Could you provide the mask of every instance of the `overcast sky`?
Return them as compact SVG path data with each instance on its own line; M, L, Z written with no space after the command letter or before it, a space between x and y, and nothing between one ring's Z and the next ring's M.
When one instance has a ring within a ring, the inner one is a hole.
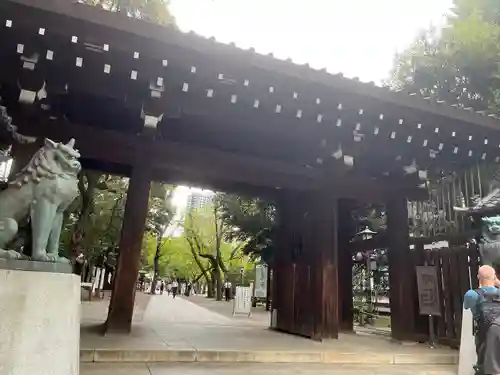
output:
M341 72L348 77L358 77L363 81L374 81L378 83L387 78L392 66L394 54L408 46L419 32L432 24L438 26L444 24L444 15L449 11L453 0L171 0L170 9L176 17L179 27L184 31L194 31L206 37L214 37L221 42L228 43L233 42L243 48L254 48L261 53L273 53L280 58L289 58L298 63L307 63L316 68L326 68L333 73ZM177 189L174 199L175 204L180 208L185 206L190 191L183 187Z
M452 5L452 0L171 0L171 10L176 17L179 27L185 31L191 30L208 37L213 36L218 40L226 43L233 42L244 48L254 47L258 51L264 53L272 52L277 56L283 58L289 57L300 63L308 62L315 67L321 68L325 67L332 72L340 72L349 77L358 76L361 80L379 82L387 77L392 65L394 53L407 47L419 31L433 24L438 25L443 23L444 15Z

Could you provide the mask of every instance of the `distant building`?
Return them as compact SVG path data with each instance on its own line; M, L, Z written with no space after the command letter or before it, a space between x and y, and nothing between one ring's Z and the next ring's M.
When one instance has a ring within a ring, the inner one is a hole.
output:
M176 205L176 213L172 223L166 231L164 236L169 237L178 237L183 235L186 216L195 211L208 204L212 201L214 195L213 191L189 188L189 190L187 189L179 189L178 201Z
M210 203L212 201L213 195L213 194L202 191L194 191L196 192L191 192L188 198L186 209L187 212L192 212L199 209L205 205Z

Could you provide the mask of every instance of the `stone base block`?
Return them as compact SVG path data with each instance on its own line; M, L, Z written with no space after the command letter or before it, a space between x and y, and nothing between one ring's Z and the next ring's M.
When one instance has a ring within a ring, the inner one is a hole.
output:
M1 261L0 269L0 375L79 375L80 307L80 277L71 273L71 267L64 265L48 265L43 263L20 261Z
M249 350L198 350L194 349L187 349L144 350L140 349L131 350L109 349L84 349L81 353L81 363L99 362L118 363L138 363L142 362L149 363L193 362L220 363L307 363L345 365L363 365L378 366L382 365L401 366L411 365L426 366L445 366L456 365L458 357L456 353L440 354L419 353L409 354L373 353L346 353L335 351L306 351L300 352L283 350L269 351Z

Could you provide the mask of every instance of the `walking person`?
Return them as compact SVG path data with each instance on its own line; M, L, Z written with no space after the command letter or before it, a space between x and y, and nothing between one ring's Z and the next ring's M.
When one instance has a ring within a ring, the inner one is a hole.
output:
M466 292L464 299L464 309L470 309L474 318L474 332L477 357L477 362L474 368L476 375L500 375L500 291L498 287L500 283L496 276L495 270L489 266L481 266L478 271L479 288Z
M174 280L172 283L172 291L173 299L175 299L178 292L178 289L179 285L177 281L178 280Z
M172 290L172 284L173 283L169 282L166 287L167 290L167 294L169 297Z
M163 295L165 287L165 284L163 280L162 279L160 286L160 294Z
M229 302L231 298L231 293L232 285L230 281L229 280L225 280L227 281L224 284L224 290L225 298L226 302Z

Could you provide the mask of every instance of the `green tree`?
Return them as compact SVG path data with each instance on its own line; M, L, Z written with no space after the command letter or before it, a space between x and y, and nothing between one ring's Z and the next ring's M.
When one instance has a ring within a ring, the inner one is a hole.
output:
M242 250L244 254L250 255L253 259L260 258L268 263L272 262L274 252L273 247L273 235L276 222L276 208L274 203L260 198L251 198L230 194L219 194L217 198L219 206L220 216L228 230L225 233L225 239L231 242L235 241L243 244Z
M124 178L99 174L95 172L83 171L79 177L79 186L80 194L66 213L61 238L61 247L66 249L69 255L84 254L86 259L92 264L105 252L118 246L123 216L128 180Z
M498 112L498 103L500 102L498 60L500 53L500 27L498 23L500 11L499 2L487 0L455 0L453 13L449 18L449 25L441 30L431 29L420 35L410 48L397 56L392 76L388 83L392 88L421 95L465 108L470 107L477 111L489 109Z
M184 236L177 237L163 238L162 250L158 262L158 272L161 277L175 277L194 282L198 281L200 274L200 270L193 257L188 242ZM143 247L145 255L145 263L143 268L148 271L153 271L156 248L156 237L149 232L144 238ZM206 268L206 264L203 266Z
M106 10L117 12L121 12L129 16L158 24L165 25L175 26L175 19L168 9L169 0L84 0L83 2L89 5L98 6Z
M229 232L235 230L223 219L222 212L221 195L217 194L213 199L211 203L205 205L199 209L187 213L184 228L185 237L190 247L193 258L198 265L209 286L209 297L215 296L217 300L222 300L222 279L227 277L228 271L228 266L233 267L241 257L242 243L237 241L226 242ZM205 259L208 263L208 269L201 264L201 259Z
M175 209L172 204L172 200L175 187L156 182L152 184L149 202L148 215L146 225L147 231L156 238L155 249L155 254L153 264L153 271L154 275L150 293L155 294L157 284L159 277L159 263L161 255L165 242L163 238L168 227L170 225L175 214Z

